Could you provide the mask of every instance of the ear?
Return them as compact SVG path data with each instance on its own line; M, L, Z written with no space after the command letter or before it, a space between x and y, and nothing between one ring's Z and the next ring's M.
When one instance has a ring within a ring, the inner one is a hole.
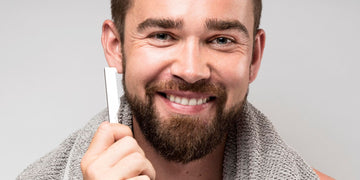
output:
M118 73L122 73L123 72L122 61L122 56L120 36L119 35L116 27L113 21L109 20L106 20L103 24L102 29L102 33L101 40L105 56L106 59L109 66L110 67L114 67L117 69Z
M265 35L265 31L261 29L260 28L255 36L254 41L254 43L253 52L251 65L250 66L250 72L249 81L250 83L254 81L258 73L260 67L263 54L265 45L265 41L266 37Z

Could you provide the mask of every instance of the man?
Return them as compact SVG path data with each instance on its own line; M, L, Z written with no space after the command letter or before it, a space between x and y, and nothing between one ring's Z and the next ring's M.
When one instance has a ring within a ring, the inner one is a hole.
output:
M249 84L254 81L258 73L265 44L265 32L259 28L261 5L261 0L150 0L112 0L112 13L114 21L106 20L103 25L102 42L108 65L116 68L119 73L123 73L123 84L125 93L119 112L119 124L111 124L107 122L108 116L103 112L97 116L85 127L72 135L55 150L27 168L17 179L156 179L211 179L319 179L316 174L302 159L281 140L266 117L246 101Z

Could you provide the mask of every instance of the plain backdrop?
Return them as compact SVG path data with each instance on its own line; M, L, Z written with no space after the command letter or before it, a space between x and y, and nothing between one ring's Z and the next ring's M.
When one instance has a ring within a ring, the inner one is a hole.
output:
M360 179L360 167L359 114L360 100L359 70L360 64L359 54L360 30L360 0L302 0L264 0L263 16L261 27L265 29L267 36L265 52L261 69L257 79L250 87L250 101L270 118L281 135L289 145L296 149L311 166L338 179ZM17 1L0 1L0 115L1 123L0 140L1 144L0 179L13 179L28 165L54 148L72 132L82 127L94 115L106 107L103 70L106 65L100 41L102 22L110 17L110 1L62 0L40 0L32 1L21 0Z

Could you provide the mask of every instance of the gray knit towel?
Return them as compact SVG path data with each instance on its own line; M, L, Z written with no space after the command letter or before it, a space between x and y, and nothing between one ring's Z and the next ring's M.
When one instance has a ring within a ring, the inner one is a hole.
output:
M223 166L223 179L227 180L234 179L251 179L266 180L274 179L278 180L297 179L302 179L306 180L319 179L315 173L296 152L284 143L277 133L269 120L259 111L246 101L243 111L242 116L236 123L228 134L225 150ZM80 129L72 134L55 149L34 163L28 166L17 178L19 180L53 180L57 179L72 180L78 180L83 179L80 167L80 162L90 143L93 136L101 122L108 120L108 115L105 109L89 121L82 129ZM119 113L119 122L132 127L132 117L130 109L126 100L123 96L121 99L121 109Z

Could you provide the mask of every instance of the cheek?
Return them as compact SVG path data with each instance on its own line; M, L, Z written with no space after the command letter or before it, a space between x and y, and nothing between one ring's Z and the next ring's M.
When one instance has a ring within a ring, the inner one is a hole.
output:
M213 70L213 74L216 78L218 80L228 87L231 88L235 88L239 86L239 84L245 84L249 83L249 73L250 61L250 57L247 56L239 53L240 54L232 54L225 56L224 55L220 56L214 56L213 55L214 59L211 64Z
M249 64L247 60L243 58L243 61L233 61L233 63L228 63L225 65L221 67L221 82L224 83L225 87L227 88L228 98L227 106L230 107L237 104L238 103L243 100L245 96L248 89L249 81Z
M246 93L248 87L249 81L249 69L242 66L240 67L239 67L235 70L233 72L229 71L227 72L227 76L225 76L230 78L227 78L226 83L228 84L229 90L230 91L234 90L234 93L240 95Z
M156 80L162 80L166 79L171 78L171 76L169 68L174 61L179 57L181 52L178 47L178 46L159 48L147 44L141 47L135 46L129 48L127 56L128 65L127 70L133 71L134 70L141 74L141 78L138 80L146 82Z
M159 51L158 49L149 47L142 47L140 48L133 48L127 51L126 58L126 72L125 76L126 80L126 87L130 93L145 96L145 88L144 90L146 84L152 81L157 81L165 79L171 74L166 70L170 63L169 56L172 52L170 51Z

